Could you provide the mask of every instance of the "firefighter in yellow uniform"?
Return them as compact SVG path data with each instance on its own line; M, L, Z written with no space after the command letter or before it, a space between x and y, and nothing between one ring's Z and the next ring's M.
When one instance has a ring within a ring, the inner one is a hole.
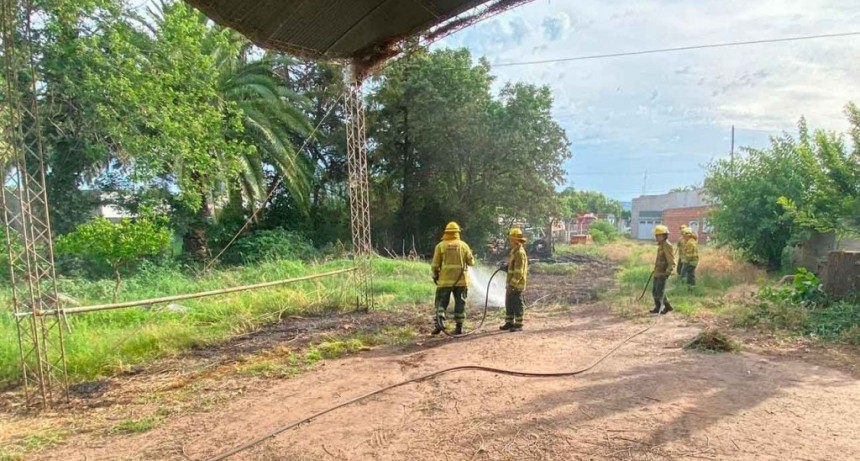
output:
M505 305L506 311L505 323L501 326L499 330L508 330L512 332L521 331L523 327L524 304L523 293L526 287L528 272L528 259L523 245L526 241L520 228L510 229L509 238L512 248L507 263L503 263L500 268L507 272Z
M685 257L684 248L686 236L686 233L689 228L686 224L682 224L679 229L679 238L677 243L677 247L675 253L677 256L678 261L677 264L676 273L680 278L684 272Z
M653 314L664 314L673 310L671 305L665 294L666 283L675 268L675 263L672 245L668 243L669 231L667 226L663 225L659 225L654 228L654 233L658 248L653 275L652 293L654 301L654 309L649 312Z
M699 260L698 246L696 233L689 228L687 228L683 237L684 242L683 251L683 256L685 260L682 274L680 274L681 279L687 283L691 290L696 284L696 277L695 273Z
M445 228L442 240L435 248L432 266L433 280L436 285L435 306L435 328L431 334L440 334L445 327L446 313L452 294L455 302L454 315L456 326L454 334L458 335L462 334L462 326L465 319L465 304L468 292L468 266L474 266L475 260L469 245L460 239L461 230L457 223L451 222Z

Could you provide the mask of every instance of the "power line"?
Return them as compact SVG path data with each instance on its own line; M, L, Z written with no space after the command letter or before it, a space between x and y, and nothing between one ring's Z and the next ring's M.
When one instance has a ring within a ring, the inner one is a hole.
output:
M817 39L856 36L860 36L860 31L850 32L790 37L747 41L729 42L657 49L603 54L579 56L575 57L530 61L491 64L491 67L508 67L561 62L578 61L631 56L662 53L704 49L728 47L770 43L790 42Z
M567 173L570 177L571 175L575 176L598 175L604 176L608 175L621 176L637 176L643 174L635 171L625 172L616 170L612 171L608 170L604 171L590 171L584 172L575 170ZM648 175L672 174L681 173L696 173L706 171L702 168L696 169L686 169L666 170L662 170L655 172L649 171Z

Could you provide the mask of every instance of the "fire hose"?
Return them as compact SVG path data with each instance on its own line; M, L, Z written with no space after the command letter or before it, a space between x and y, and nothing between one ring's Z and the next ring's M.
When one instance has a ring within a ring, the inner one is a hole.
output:
M477 326L470 332L458 335L451 334L445 329L441 318L436 314L436 322L446 336L454 338L462 338L470 335L478 331L482 328L487 316L488 308L489 293L493 278L503 269L499 267L491 276L488 281L485 296L485 301L481 318ZM465 272L465 268L464 267L455 283L455 286L463 276Z
M479 371L517 377L552 378L571 377L582 374L594 368L631 340L649 330L652 326L648 326L623 340L590 365L579 370L572 371L543 373L518 371L474 365L465 365L452 367L425 374L414 378L390 385L354 398L316 413L303 419L275 429L265 434L208 459L207 461L221 461L253 447L284 432L310 422L317 418L342 408L388 391L412 383L418 383L449 373L463 371Z
M644 287L642 292L636 301L638 302L639 301L644 297L650 283L653 277L654 273L654 271L652 271L649 276Z

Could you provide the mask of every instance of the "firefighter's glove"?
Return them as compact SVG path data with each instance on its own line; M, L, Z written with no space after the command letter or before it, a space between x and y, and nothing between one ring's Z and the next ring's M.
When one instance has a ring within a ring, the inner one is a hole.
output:
M438 272L435 272L432 277L434 284L438 284L439 274Z
M509 268L509 264L505 262L501 262L503 263L500 263L498 268L502 271L507 272Z

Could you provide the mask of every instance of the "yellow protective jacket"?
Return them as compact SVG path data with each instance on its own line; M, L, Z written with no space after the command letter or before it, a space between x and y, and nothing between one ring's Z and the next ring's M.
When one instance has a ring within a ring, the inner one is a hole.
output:
M699 260L699 256L697 239L694 237L687 238L683 248L684 252L684 260L685 264L692 266L697 266Z
M528 276L528 259L525 250L521 244L513 247L508 257L507 284L507 288L521 292L525 290Z
M468 287L468 279L467 266L474 266L475 260L472 252L468 244L459 239L459 234L455 235L446 235L443 240L435 248L432 266L432 271L438 287L442 288L457 287Z
M667 277L671 275L675 268L675 261L672 246L666 241L658 242L658 250L654 270L653 277Z
M685 264L687 263L685 248L687 238L685 235L681 235L677 243L677 247L676 252L678 256L680 263Z

